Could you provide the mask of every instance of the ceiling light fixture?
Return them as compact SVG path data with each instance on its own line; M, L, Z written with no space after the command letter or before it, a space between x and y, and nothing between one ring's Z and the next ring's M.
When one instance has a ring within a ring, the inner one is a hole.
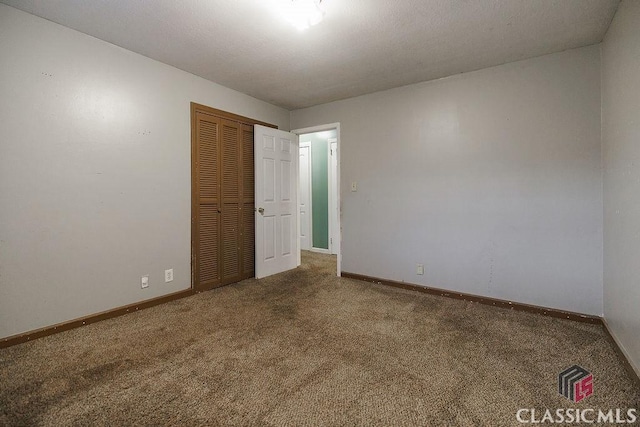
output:
M322 0L286 0L283 4L283 14L286 20L299 30L302 31L321 22L325 13L321 6Z

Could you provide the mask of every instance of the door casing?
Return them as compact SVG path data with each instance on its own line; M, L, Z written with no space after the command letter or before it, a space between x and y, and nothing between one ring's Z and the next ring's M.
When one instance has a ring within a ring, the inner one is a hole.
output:
M299 142L300 151L299 155L300 159L298 184L299 182L299 198L298 202L300 211L300 231L299 233L301 250L311 250L312 246L313 233L312 222L312 181L311 142Z

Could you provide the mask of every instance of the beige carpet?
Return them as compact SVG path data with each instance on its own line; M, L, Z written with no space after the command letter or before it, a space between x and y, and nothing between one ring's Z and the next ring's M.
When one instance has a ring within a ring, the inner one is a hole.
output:
M640 389L624 369L600 327L412 292L335 277L335 257L305 253L302 268L267 279L251 280L0 351L0 425L110 425L276 425L280 426L325 425L460 425L518 425L515 415L518 408L638 408ZM595 394L575 405L557 393L557 375L562 369L577 363L594 373Z

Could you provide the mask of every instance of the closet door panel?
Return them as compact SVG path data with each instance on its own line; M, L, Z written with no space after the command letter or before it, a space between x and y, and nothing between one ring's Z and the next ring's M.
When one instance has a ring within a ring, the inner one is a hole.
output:
M236 203L228 203L223 206L222 222L223 273L222 278L222 283L231 283L240 280L240 247L239 234L240 214L239 205Z
M219 285L221 279L220 262L220 210L221 206L220 193L220 119L204 114L197 114L196 121L196 153L198 161L196 162L198 219L194 226L197 227L195 244L197 248L196 263L196 282L199 288L209 288Z
M241 232L242 236L242 278L247 278L254 277L255 273L255 206L254 195L255 189L254 166L254 133L252 125L243 125L241 130L242 136L241 159L242 157L242 197L243 201L242 218L241 220L242 224Z
M247 278L254 277L255 273L255 223L254 202L246 203L243 210L243 239L242 243L243 265L243 278Z
M222 183L222 197L224 201L231 200L237 202L240 196L240 188L242 175L242 171L240 167L240 158L239 154L240 148L240 124L224 120L222 122L222 168L223 172Z
M199 280L202 285L215 285L219 283L221 278L219 266L220 252L220 238L219 231L220 227L219 220L218 206L213 204L200 206L199 217L199 225L200 235L198 259L198 272Z

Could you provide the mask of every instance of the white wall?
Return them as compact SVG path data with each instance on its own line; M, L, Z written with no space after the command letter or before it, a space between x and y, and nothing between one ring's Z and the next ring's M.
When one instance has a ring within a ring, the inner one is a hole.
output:
M602 315L602 189L600 139L600 46L592 46L418 84L291 112L292 129L334 122L341 122L341 170L343 271L590 314ZM416 276L416 263L425 263L425 276ZM350 192L351 182L358 181L358 192Z
M640 131L640 1L622 1L603 43L602 52L602 128L604 179L604 312L606 321L619 344L640 376Z
M289 112L96 39L0 4L0 337L5 337L173 292L190 288L190 101L196 102L278 125L289 130ZM165 285L163 271L173 267L175 280ZM140 276L150 274L150 288L140 289Z

